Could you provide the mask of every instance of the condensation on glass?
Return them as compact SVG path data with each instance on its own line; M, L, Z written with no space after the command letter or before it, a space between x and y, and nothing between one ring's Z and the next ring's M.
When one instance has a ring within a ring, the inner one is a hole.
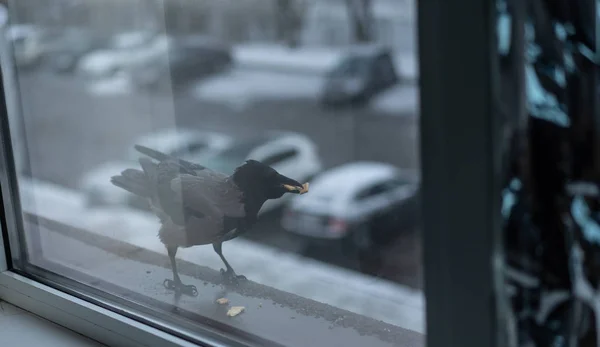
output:
M425 324L421 269L418 74L415 35L416 0L257 0L235 1L209 0L8 0L10 23L3 36L12 54L2 60L3 71L10 77L10 122L21 203L23 231L11 237L11 253L22 262L13 264L29 275L122 305L176 327L190 336L204 333L197 327L208 327L222 334L265 346L275 343L293 346L423 346ZM242 180L233 176L248 158L270 165L287 179L262 168ZM250 202L268 189L267 198L255 220ZM152 166L168 157L171 163L153 172ZM135 149L134 144L159 152Z
M598 3L593 0L572 1L516 0L497 0L497 23L500 82L497 99L503 122L505 168L503 180L502 206L505 258L505 286L502 293L510 300L506 311L509 346L599 346L600 280L600 171L598 93L598 58L597 47Z

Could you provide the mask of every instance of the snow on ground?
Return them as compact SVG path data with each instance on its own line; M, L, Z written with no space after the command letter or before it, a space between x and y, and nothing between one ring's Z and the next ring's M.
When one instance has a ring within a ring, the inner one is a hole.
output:
M321 75L328 71L335 66L343 56L343 51L339 49L315 47L290 48L279 44L260 44L252 43L236 45L233 49L233 58L237 66L244 69L251 69L275 72L276 71L283 72L289 74L308 74Z
M418 86L414 85L403 85L401 84L390 89L375 97L370 103L370 107L376 111L396 116L414 115L414 111L419 109L419 95Z
M328 304L421 333L425 332L424 305L424 296L422 292L388 281L372 277L278 250L261 244L238 238L224 244L224 252L230 255L236 271L259 283ZM38 214L44 217L129 243L147 249L166 254L164 247L157 238L158 222L155 216L145 212L130 210L125 208L87 209L80 194L74 191L43 182L22 179L20 187L24 211ZM178 254L178 258L218 270L223 266L219 257L215 254L210 246L201 246L190 249L182 249Z
M280 45L264 44L247 44L234 47L234 59L237 65L231 71L194 83L189 91L192 97L200 101L223 104L233 108L241 110L255 102L279 100L313 100L317 99L324 83L325 72L332 68L344 54L342 49L314 48L292 49ZM407 81L411 85L402 84L376 97L370 104L373 109L389 115L403 115L418 108L418 93L416 83L418 72L418 58L412 54L394 54L395 66L403 81ZM126 73L120 75L88 81L86 86L89 93L99 96L126 95L135 91Z
M263 100L313 99L317 97L324 79L318 76L306 76L289 74L277 72L256 71L244 69L236 69L228 73L217 76L199 83L192 88L192 95L199 100L224 103L229 105L242 107L250 103Z
M242 110L253 103L268 100L315 100L319 96L324 79L316 75L299 75L282 73L241 69L235 69L230 72L199 82L192 86L189 92L196 100L224 104ZM409 85L401 84L375 97L369 105L372 109L390 116L401 116L411 113L419 107L418 85ZM125 95L132 92L132 88L128 79L122 75L91 82L87 85L88 91L94 95L102 96L107 95Z
M133 88L130 79L126 75L122 74L111 77L101 78L94 80L88 81L87 86L87 91L91 94L97 96L106 96L121 95L125 95L132 92Z
M418 80L419 70L419 63L418 58L416 54L411 53L409 54L395 54L393 60L395 69L401 80L415 82Z

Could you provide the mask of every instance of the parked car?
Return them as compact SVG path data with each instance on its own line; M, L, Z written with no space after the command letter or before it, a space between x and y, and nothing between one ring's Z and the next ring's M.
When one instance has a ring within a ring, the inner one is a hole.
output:
M165 35L156 35L147 31L136 31L118 34L111 39L107 48L93 51L83 57L78 65L79 72L89 78L103 78L112 76L127 69L138 61L143 60L161 51L166 47L168 39Z
M8 28L7 33L7 37L8 41L12 46L14 57L17 67L24 68L36 66L41 60L43 56L43 31L38 27L34 25L24 25L14 25Z
M141 89L151 89L170 86L174 89L185 86L189 83L223 71L232 65L231 51L228 46L217 41L203 36L189 35L172 38L169 42L168 47L164 53L149 56L146 60L137 62L131 69L131 75L134 85Z
M89 52L106 47L107 42L101 38L94 35L90 32L82 29L74 28L68 28L62 32L53 40L48 45L46 50L47 60L51 68L58 73L72 72L75 68L82 57Z
M329 170L316 177L310 184L310 193L299 197L293 197L286 208L281 222L284 229L301 237L311 243L318 243L323 240L342 241L347 245L359 249L367 249L376 244L385 244L402 230L414 226L418 219L419 175L414 171L400 169L386 163L372 162L352 162Z
M277 131L253 136L241 139L234 143L228 148L213 155L203 158L200 163L214 170L228 174L232 174L236 167L242 164L245 160L252 159L259 161L272 167L282 174L302 182L309 181L322 170L322 164L316 144L306 136L298 133ZM270 200L265 203L260 211L261 214L275 209L282 206L289 198L289 193L278 199Z
M326 75L321 94L321 103L325 106L359 105L367 103L372 97L398 83L399 78L391 51L385 47L377 45L360 45L348 50L344 57Z
M203 155L208 155L213 152L219 151L227 147L232 141L230 137L222 133L182 129L168 129L141 136L130 145L126 160L107 162L92 170L83 176L80 184L80 188L86 196L88 204L93 206L104 205L128 205L139 208L145 208L147 203L122 189L116 187L110 182L110 178L125 169L139 167L138 158L144 156L133 149L133 144L140 144L186 160L196 161Z

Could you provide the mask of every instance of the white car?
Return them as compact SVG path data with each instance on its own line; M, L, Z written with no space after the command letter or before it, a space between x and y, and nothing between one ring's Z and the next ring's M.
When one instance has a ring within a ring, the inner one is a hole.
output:
M411 226L417 219L418 209L419 176L416 171L399 169L389 164L376 162L353 162L336 167L318 176L311 182L309 193L293 197L285 211L282 220L282 227L290 232L300 235L308 240L348 240L352 246L364 249L372 246L374 242L388 240L400 229Z
M245 160L252 159L259 161L272 167L280 173L303 183L308 181L322 170L322 164L316 144L306 136L295 132L277 131L253 136L239 140L226 149L215 154L202 159L199 163L211 169L227 174L232 174L236 167L242 164ZM272 210L281 206L292 194L285 194L282 198L268 201L262 207L259 214Z
M111 40L110 48L93 51L82 58L78 66L79 71L82 75L94 78L100 78L109 77L125 70L134 64L166 50L168 42L166 35L159 35L153 36L148 32L130 32L117 35Z
M87 173L81 180L80 188L86 196L87 203L94 206L103 205L133 205L137 207L143 207L144 203L128 192L113 185L110 180L112 176L120 174L125 168L139 168L138 158L143 157L143 154L139 153L133 148L133 144L139 144L185 160L196 161L202 156L225 149L232 141L229 136L221 133L183 129L167 129L140 137L132 143L127 154L127 160L107 162Z

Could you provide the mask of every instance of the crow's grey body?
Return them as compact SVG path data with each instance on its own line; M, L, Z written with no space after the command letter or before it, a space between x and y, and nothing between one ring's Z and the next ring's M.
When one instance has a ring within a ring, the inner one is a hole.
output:
M211 244L226 266L226 270L221 270L227 280L234 281L245 277L237 275L222 254L222 243L236 237L245 232L256 222L258 212L266 200L280 198L285 192L302 193L306 189L302 184L277 172L268 166L256 161L250 160L238 167L231 176L216 172L201 165L176 158L146 147L135 145L136 150L160 162L156 163L147 157L139 160L142 170L134 169L124 170L120 175L110 178L113 184L148 200L150 208L159 218L161 222L159 238L166 247L171 261L174 279L165 281L165 286L192 295L197 295L196 287L182 284L177 271L175 256L178 248Z
M180 286L186 289L179 279L174 258L178 247L188 248L193 246L211 244L227 266L225 273L234 278L238 277L222 255L221 243L234 237L242 231L239 227L247 224L242 222L246 215L243 194L233 181L232 177L198 166L185 165L178 160L167 159L157 163L147 158L140 158L140 164L143 170L131 169L124 170L121 175L111 178L114 184L135 194L147 198L151 209L161 222L158 236L167 249L172 262L174 281L168 281L168 288ZM189 291L196 292L195 287L190 286Z

